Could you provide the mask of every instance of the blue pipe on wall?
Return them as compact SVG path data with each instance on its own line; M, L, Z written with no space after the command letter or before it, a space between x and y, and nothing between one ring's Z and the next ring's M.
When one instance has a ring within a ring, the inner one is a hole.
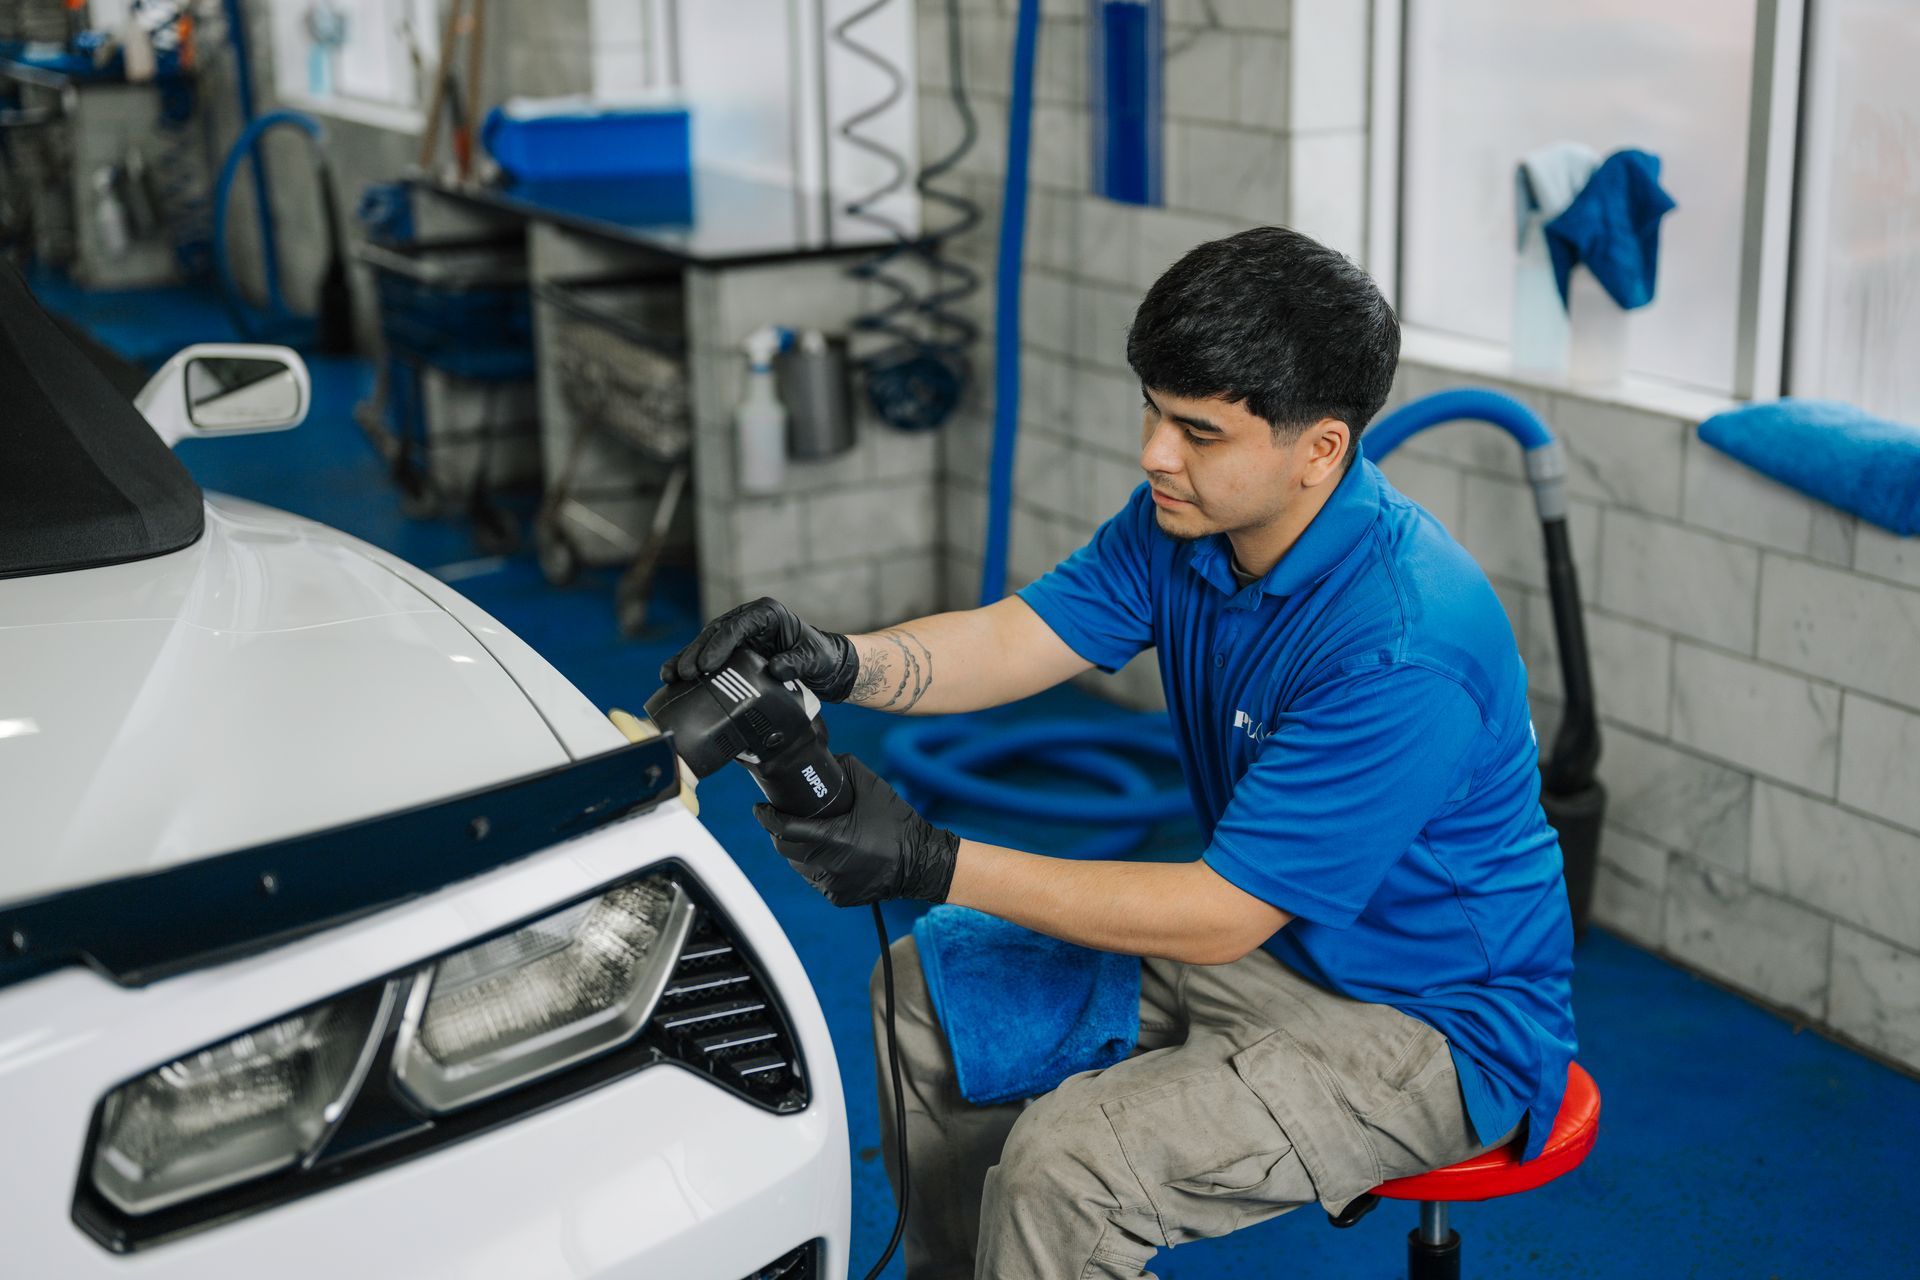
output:
M232 273L227 234L230 193L241 163L255 152L260 137L275 127L293 127L302 130L317 145L323 137L323 128L315 118L296 111L280 110L252 120L242 131L227 154L213 189L212 260L218 285L237 326L249 340L257 337ZM274 255L271 211L263 205L260 212L262 250L265 260L267 288L267 310L270 322L284 322L291 318L279 294L277 268ZM253 170L256 181L261 173L256 155Z
M989 477L988 512L980 595L981 606L993 603L1004 594L1020 396L1021 298L1033 76L1039 24L1038 0L1021 0L1016 26L1002 206L997 255L995 361L995 419Z
M277 246L265 170L261 156L255 154L252 175L252 183L256 215L260 228L264 270L264 284L269 312L283 314L284 304L279 282ZM236 93L244 127L250 128L256 121L249 42L240 0L223 0L229 43L235 58ZM223 189L216 194L215 215L217 223L223 218L226 197ZM216 258L223 253L219 227L214 233Z

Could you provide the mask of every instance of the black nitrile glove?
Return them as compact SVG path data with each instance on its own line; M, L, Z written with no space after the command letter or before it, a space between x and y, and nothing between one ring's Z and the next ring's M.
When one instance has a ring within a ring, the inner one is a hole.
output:
M751 649L768 659L768 671L778 680L799 680L825 702L843 702L853 688L858 668L858 654L846 635L823 631L807 624L777 600L765 597L733 609L714 620L660 670L661 682L690 681L723 668L739 648Z
M776 849L818 890L836 906L853 906L902 897L944 903L951 885L960 839L953 832L933 826L854 756L845 753L835 757L847 774L854 800L852 809L831 818L804 818L787 815L764 803L754 805L754 815L771 834Z

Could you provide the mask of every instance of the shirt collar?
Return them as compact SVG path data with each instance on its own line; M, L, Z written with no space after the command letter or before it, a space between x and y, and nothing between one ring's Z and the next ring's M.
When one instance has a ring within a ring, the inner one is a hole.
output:
M1264 595L1287 597L1319 581L1346 559L1373 525L1381 505L1381 476L1375 465L1362 456L1342 478L1324 506L1275 566L1255 584ZM1230 569L1231 546L1224 534L1215 534L1196 543L1189 566L1211 584L1232 596L1241 590Z

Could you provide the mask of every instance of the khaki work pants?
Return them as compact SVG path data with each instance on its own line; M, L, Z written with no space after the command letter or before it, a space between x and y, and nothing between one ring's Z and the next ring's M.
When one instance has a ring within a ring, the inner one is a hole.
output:
M971 1105L958 1092L947 1044L932 1008L914 940L910 935L893 945L912 1200L905 1244L909 1280L1100 1280L1143 1277L1157 1249L1222 1235L1315 1201L1333 1212L1380 1182L1452 1163L1488 1148L1473 1135L1445 1038L1424 1023L1389 1007L1336 996L1296 975L1262 950L1229 965L1201 966L1149 959L1143 965L1140 1051L1109 1069L1080 1073L1037 1100L987 1107ZM893 1102L881 1019L882 989L877 966L872 987L885 1158L895 1185Z

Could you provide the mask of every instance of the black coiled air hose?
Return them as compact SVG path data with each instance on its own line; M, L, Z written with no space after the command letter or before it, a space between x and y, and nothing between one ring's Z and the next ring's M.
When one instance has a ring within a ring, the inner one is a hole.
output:
M931 185L954 169L977 141L977 125L964 91L958 0L947 0L948 49L953 98L962 123L962 138L947 154L923 167L913 184L918 192L956 215L945 226L913 238L905 228L873 207L907 185L907 163L897 152L859 131L860 127L893 107L905 93L905 79L897 67L850 33L894 0L875 0L835 25L833 40L886 75L890 86L882 97L839 124L838 133L850 143L886 161L892 173L883 184L844 205L845 213L886 229L894 241L849 271L857 279L877 285L888 298L884 305L853 320L855 331L882 334L891 341L861 362L869 401L880 419L900 429L923 430L940 426L956 409L971 373L967 351L978 335L978 327L953 308L980 287L977 272L943 255L945 242L978 226L980 208L963 195ZM922 262L935 282L930 292L920 298L911 280L889 270L904 259ZM924 333L907 326L911 318Z

